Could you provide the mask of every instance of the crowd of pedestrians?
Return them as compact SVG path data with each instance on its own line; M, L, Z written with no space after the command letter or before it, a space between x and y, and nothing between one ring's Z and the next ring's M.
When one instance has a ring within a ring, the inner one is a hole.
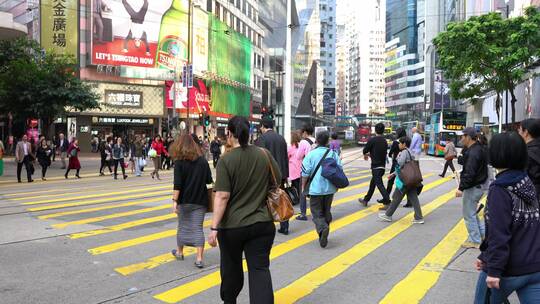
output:
M327 174L330 165L342 170L342 146L336 135L323 130L314 135L314 126L308 125L291 133L290 144L275 131L273 120L262 120L260 137L251 145L249 121L242 117L234 117L228 122L225 139L215 138L210 142L193 134L183 134L175 138L156 135L151 141L140 135L128 140L112 137L96 141L94 151L100 154L100 175L105 175L105 168L117 180L119 166L124 180L127 176L126 171L130 163L133 175L141 176L148 161L153 163L152 178L160 180L160 170L174 169L172 211L178 215L178 229L176 246L170 253L178 260L184 260L185 246L196 247L197 253L194 264L198 268L204 268L204 254L205 238L203 224L206 212L212 212L211 228L207 240L209 245L220 247L221 299L226 303L235 303L243 287L243 257L247 260L250 303L274 303L270 265L270 253L276 232L271 213L266 204L269 188L275 178L278 187L288 190L293 204L300 204L296 220L307 221L309 207L321 249L328 247L332 218L332 202L339 187ZM468 237L461 247L480 250L476 266L480 273L476 288L475 303L503 303L514 290L523 303L540 303L540 212L539 204L540 184L540 120L530 119L521 122L518 132L509 131L490 138L473 128L464 128L459 141L461 152L456 147L457 142L447 141L444 148L444 167L440 177L444 179L449 167L458 185L454 195L461 199L461 206ZM381 195L379 220L392 223L394 214L406 196L406 206L414 209L413 224L425 224L420 197L422 190L421 157L423 140L418 129L413 127L410 138L404 128L398 128L390 148L384 135L385 125L378 123L375 127L376 136L371 137L361 152L365 160L370 161L371 179L367 194L359 200L360 206L367 207L377 188ZM76 170L75 177L80 178L79 143L77 138L67 139L60 133L57 140L52 142L42 138L35 144L25 134L16 146L17 178L21 182L22 167L26 169L27 181L32 182L35 160L40 166L43 181L56 155L60 157L67 179L71 170ZM291 231L289 220L281 221L278 232L287 236ZM210 157L216 171L214 184L209 162ZM3 168L2 158L4 150L0 141L0 173ZM456 158L461 170L453 166ZM383 180L385 174L388 180L385 188ZM487 194L485 206L480 203ZM485 217L479 216L483 208Z

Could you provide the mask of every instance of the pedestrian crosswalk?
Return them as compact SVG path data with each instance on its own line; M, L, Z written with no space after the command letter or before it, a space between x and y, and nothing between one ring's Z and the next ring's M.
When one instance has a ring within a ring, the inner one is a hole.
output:
M174 247L176 234L176 215L170 211L172 186L170 176L160 183L152 184L137 181L136 187L125 185L117 186L105 183L101 180L87 180L84 188L66 192L57 189L41 188L27 195L23 195L16 189L0 195L0 208L21 208L33 219L44 222L59 233L71 229L63 236L71 242L79 242L87 252L88 258L106 256L109 268L126 281L147 273L158 273L167 267L189 267L190 264L179 264L169 249ZM306 298L333 282L385 245L398 241L399 235L411 229L413 216L411 209L401 213L397 212L393 223L378 223L382 227L371 232L360 240L333 248L335 255L321 257L299 272L292 273L283 281L278 281L275 287L275 303L314 303ZM459 214L455 212L451 229L438 236L435 245L417 262L412 261L408 273L404 273L395 285L387 287L387 293L378 295L379 303L420 303L427 293L436 286L442 273L460 250L460 246L467 237L467 232ZM363 209L356 201L364 197L369 186L370 169L351 167L345 169L352 184L337 193L332 207L337 215L331 225L331 240L340 238L344 231L374 224L380 206L375 204ZM216 297L213 301L202 301L209 292L215 296L221 281L219 269L215 264L201 272L194 272L186 278L148 284L158 287L140 295L140 303L184 303L220 303ZM425 172L423 193L420 197L426 222L420 229L429 229L430 225L438 224L429 220L431 214L456 201L452 178L437 178L435 172ZM280 261L279 266L283 267L282 260L300 250L304 250L319 239L310 222L300 222L292 218L291 229L295 232L288 236L277 235L270 257L271 261ZM219 249L205 245L206 255L219 257ZM128 260L120 258L138 251L144 247L144 254L131 256ZM186 248L183 255L187 258L196 253L194 248ZM207 215L203 227L208 228L211 223L211 215ZM169 247L163 248L164 242L169 242ZM244 272L248 266L244 260ZM287 269L278 269L283 273Z

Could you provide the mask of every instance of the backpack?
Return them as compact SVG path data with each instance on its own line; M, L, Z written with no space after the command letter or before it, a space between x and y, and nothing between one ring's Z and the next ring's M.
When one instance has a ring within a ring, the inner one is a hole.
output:
M322 162L322 170L321 175L333 184L336 188L340 189L345 188L349 186L349 181L347 177L343 171L342 167L338 165L336 160L332 157L333 158L325 158Z

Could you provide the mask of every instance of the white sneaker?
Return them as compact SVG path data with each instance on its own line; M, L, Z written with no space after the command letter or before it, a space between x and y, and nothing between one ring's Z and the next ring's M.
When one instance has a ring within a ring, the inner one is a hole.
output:
M392 218L387 216L385 213L379 213L378 215L379 219L385 222L392 222Z
M424 221L424 219L420 219L416 220L418 219L413 219L412 224L422 224L426 223Z

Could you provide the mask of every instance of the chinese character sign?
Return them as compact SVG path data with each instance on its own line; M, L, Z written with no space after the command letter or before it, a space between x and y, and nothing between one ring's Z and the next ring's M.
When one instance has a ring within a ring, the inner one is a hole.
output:
M42 0L40 8L41 16L41 44L44 49L48 50L52 50L60 54L68 54L77 57L78 47L78 0Z

